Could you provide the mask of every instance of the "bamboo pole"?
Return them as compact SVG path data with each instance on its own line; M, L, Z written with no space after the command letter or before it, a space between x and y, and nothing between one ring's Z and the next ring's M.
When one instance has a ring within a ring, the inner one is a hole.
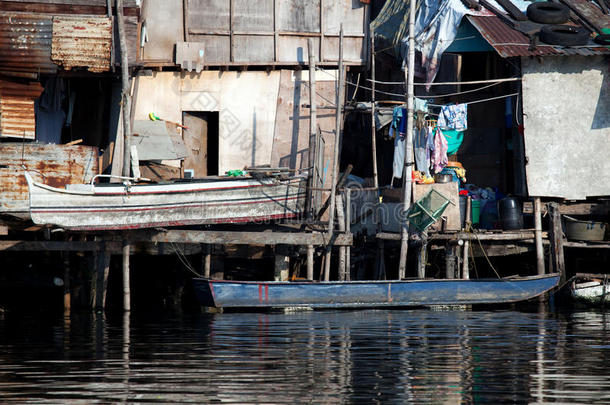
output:
M119 42L121 57L122 100L122 104L123 134L124 138L123 153L123 161L122 176L130 177L131 161L131 97L130 93L131 89L129 75L128 54L125 28L123 12L123 4L122 0L116 0L117 23L119 36Z
M203 262L204 268L204 277L209 279L210 278L211 270L211 245L209 244L204 244L204 254L203 258L204 264Z
M108 278L110 263L110 254L106 247L106 243L102 241L102 247L99 253L98 253L97 270L96 295L95 300L95 309L98 311L103 311L105 307L106 297Z
M403 192L404 190L403 203L404 223L402 224L401 235L401 247L398 276L400 280L406 276L406 267L408 248L408 229L406 213L410 207L412 194L411 184L413 153L412 142L413 144L414 98L414 84L415 46L414 39L415 1L410 1L409 16L409 48L407 66L405 72L407 88L407 123L405 145L405 167L403 171Z
M309 169L310 167L309 183L310 187L307 194L307 199L308 207L306 215L309 219L317 209L314 202L312 188L318 187L315 177L315 169L317 141L317 111L316 88L316 80L315 76L316 72L315 61L315 55L313 38L308 38L308 45L309 67L309 93L310 115L309 140Z
M375 114L376 109L375 104L375 77L375 58L374 35L374 31L372 28L370 32L371 66L371 74L372 78L371 89L371 134L373 166L373 173L374 187L378 189L379 186L378 179L377 150L376 145L376 137Z
M338 228L338 232L345 232L345 223L344 202L343 195L339 193L336 197L337 201L336 204ZM346 281L346 250L345 246L339 246L339 265L338 267L339 281Z
M344 84L343 61L343 27L342 23L340 27L339 50L338 73L338 79L336 95L336 116L335 139L333 159L333 166L331 176L331 187L330 206L328 230L329 237L331 241L331 245L327 248L324 272L324 281L330 281L330 268L334 222L336 198L336 184L338 175L339 157L339 152L341 141L341 119Z
M462 275L462 279L469 279L469 239L465 239L463 247L463 254ZM470 230L471 224L471 197L468 197L466 203L465 224L465 228L467 232Z
M455 279L456 250L456 246L446 242L445 247L445 279Z
M550 222L549 231L549 238L551 250L551 260L553 264L553 272L559 273L561 278L560 283L561 285L565 281L566 277L565 270L564 247L564 239L562 227L561 215L559 211L559 205L554 202L548 203L548 210Z
M535 235L536 255L536 260L537 274L541 275L545 274L544 251L543 247L542 234L541 204L541 201L539 197L534 197L534 223L535 227L534 231Z
M122 242L122 262L123 284L123 309L125 312L129 312L131 307L130 302L130 245L126 237Z

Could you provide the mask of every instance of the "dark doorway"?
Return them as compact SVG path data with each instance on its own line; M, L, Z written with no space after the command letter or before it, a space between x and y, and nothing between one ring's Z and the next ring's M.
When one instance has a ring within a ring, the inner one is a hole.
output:
M189 128L183 130L183 137L187 152L187 156L184 162L184 169L185 173L191 171L194 178L198 178L218 175L218 149L219 145L218 140L218 132L219 112L183 112L183 125Z

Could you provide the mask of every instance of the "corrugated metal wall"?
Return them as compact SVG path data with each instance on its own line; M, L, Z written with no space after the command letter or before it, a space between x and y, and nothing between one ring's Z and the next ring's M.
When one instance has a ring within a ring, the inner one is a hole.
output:
M52 20L50 16L29 16L21 14L2 14L0 18L0 72L4 73L9 72L52 73L57 72L57 66L51 61Z
M15 137L27 139L35 139L35 121L34 100L39 97L43 90L39 83L22 84L5 81L0 81L0 137Z
M112 41L112 20L107 17L82 17L54 16L53 21L52 52L51 57L53 61L67 70L77 67L84 67L93 72L101 72L110 70Z

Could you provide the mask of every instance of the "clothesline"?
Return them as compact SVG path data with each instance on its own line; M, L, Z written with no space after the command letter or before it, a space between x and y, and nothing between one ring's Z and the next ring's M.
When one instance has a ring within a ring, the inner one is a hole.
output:
M520 81L523 79L519 77L513 78L494 79L486 80L467 81L449 82L443 82L421 83L413 83L417 86L432 85L458 85L477 84L494 83L498 83L516 81ZM374 82L379 84L396 85L404 85L405 83L404 81L398 82L388 82L370 79L365 79L370 82Z
M490 98L462 103L459 104L464 104L466 105L478 103L495 100L498 99L506 98L519 95L519 92L515 93L514 93L506 95L498 96ZM441 107L444 105L430 104L429 102L428 106L437 107Z

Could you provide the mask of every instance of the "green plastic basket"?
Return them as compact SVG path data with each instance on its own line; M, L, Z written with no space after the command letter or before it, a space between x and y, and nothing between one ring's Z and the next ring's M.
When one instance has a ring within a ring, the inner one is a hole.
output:
M408 221L420 231L423 232L430 226L439 219L451 201L442 194L432 188L426 195L414 203L409 210L407 215Z

